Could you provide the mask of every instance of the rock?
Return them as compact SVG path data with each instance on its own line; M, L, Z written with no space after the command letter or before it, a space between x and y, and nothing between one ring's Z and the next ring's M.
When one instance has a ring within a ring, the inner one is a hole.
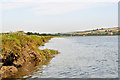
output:
M13 75L18 72L18 69L16 67L12 66L2 66L1 70L2 72L1 71L2 75L1 74L2 78L5 78L10 76Z

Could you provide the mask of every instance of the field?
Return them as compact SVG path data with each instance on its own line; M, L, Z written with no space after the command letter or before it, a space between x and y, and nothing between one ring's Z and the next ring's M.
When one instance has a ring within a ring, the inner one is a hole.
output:
M75 35L119 35L119 31L120 31L118 27L114 28L105 28L107 29L104 28L92 30L84 31L78 32L74 32L70 34Z

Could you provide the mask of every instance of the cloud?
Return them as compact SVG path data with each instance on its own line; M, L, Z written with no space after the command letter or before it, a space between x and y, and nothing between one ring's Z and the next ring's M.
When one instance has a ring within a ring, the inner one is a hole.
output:
M3 3L2 5L2 9L5 10L7 10L19 8L23 8L28 6L32 6L30 4L22 3Z
M94 3L42 3L44 4L36 5L37 6L31 9L37 14L42 15L50 15L57 14L61 14L73 11L86 8L92 5Z
M53 2L118 2L120 0L2 0L2 2L46 2L44 3Z
M29 6L33 7L31 9L35 14L42 15L51 15L58 14L62 14L73 11L87 8L93 6L95 4L108 2L112 3L110 2L114 3L112 2L118 2L118 0L3 0L5 1L1 1L3 2L2 7L3 10L7 10L19 8L31 7Z

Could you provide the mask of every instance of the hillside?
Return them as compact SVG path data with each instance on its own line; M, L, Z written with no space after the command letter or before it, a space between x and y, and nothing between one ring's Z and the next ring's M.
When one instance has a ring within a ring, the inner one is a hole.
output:
M98 29L85 31L76 32L70 33L73 35L119 35L119 33L120 29L119 31L120 28L116 27L117 28L106 28L108 29L104 28Z

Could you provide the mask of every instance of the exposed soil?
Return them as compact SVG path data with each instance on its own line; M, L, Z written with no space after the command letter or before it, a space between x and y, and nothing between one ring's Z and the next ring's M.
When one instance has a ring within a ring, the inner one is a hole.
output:
M24 46L19 49L17 48L19 47L12 47L17 50L16 51L14 50L15 51L10 51L9 53L6 51L2 51L3 53L0 59L1 61L0 65L1 69L0 71L1 77L2 78L21 78L26 75L30 74L35 68L35 66L39 65L43 63L49 59L55 56L52 55L57 54L58 54L58 51L46 49L44 50L40 50L39 51L38 46L42 45L40 44L39 43L38 41L35 45L35 41L33 45L33 43L30 39L28 42L24 44ZM49 40L50 40L51 37L47 38L42 38L43 43L42 42L42 44L46 42ZM9 46L8 47L9 49ZM18 52L20 53L17 53ZM9 55L6 55L7 54ZM15 76L16 75L18 76Z

